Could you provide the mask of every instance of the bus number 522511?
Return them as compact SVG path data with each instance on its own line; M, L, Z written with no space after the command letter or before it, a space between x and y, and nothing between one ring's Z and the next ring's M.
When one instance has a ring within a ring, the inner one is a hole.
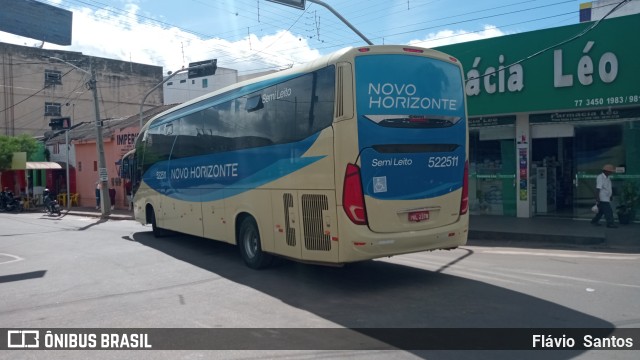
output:
M428 168L432 168L457 167L459 163L459 159L458 156L435 156L433 157L429 157L428 164Z

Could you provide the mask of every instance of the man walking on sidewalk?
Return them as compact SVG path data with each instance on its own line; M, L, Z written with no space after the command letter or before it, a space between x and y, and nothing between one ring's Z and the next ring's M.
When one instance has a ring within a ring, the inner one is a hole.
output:
M599 226L599 221L604 214L607 223L607 227L612 228L618 227L614 224L613 211L610 202L612 194L612 184L609 177L615 170L614 166L610 164L605 164L602 170L602 173L597 176L596 181L596 203L598 208L598 212L595 217L591 220L591 224Z

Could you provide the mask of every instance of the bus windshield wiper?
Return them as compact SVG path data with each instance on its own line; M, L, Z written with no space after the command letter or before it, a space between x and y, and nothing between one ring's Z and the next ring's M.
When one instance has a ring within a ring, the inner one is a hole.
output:
M365 118L381 126L387 127L406 128L439 128L450 127L456 124L461 118L452 116L426 115L364 115Z

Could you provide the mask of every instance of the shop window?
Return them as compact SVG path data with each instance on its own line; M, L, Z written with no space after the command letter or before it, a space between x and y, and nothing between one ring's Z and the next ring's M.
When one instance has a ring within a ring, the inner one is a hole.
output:
M493 215L516 216L515 180L516 176L515 171L516 164L515 153L515 131L514 127L494 128L485 128L470 131L469 151L470 161L469 195L470 199L471 215Z

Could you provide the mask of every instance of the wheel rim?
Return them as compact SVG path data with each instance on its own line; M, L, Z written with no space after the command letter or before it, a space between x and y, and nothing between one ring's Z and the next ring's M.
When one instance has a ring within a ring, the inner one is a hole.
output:
M256 255L258 251L258 238L256 233L254 229L249 229L245 234L243 243L244 243L245 252L249 258L255 258Z

